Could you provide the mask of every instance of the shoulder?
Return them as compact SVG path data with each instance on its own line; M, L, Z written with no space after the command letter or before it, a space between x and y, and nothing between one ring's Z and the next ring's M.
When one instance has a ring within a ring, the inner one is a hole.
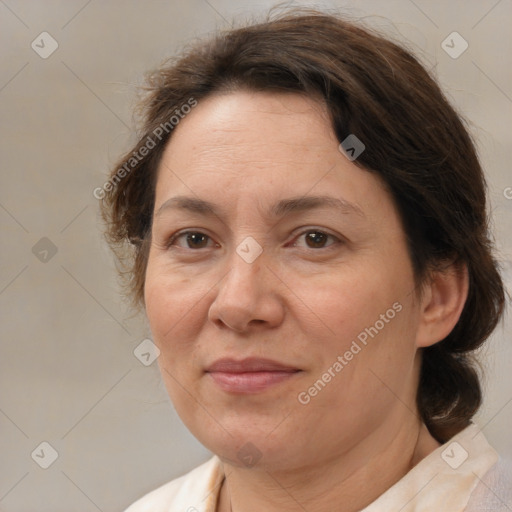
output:
M207 512L211 507L210 503L217 500L218 484L224 478L219 458L215 456L186 474L150 492L128 507L124 512Z
M504 512L512 510L512 459L506 459L500 458L496 464L485 474L476 487L472 494L465 512Z

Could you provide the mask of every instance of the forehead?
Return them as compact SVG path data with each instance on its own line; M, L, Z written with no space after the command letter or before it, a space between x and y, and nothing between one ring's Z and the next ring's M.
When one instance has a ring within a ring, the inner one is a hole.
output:
M195 195L211 202L229 203L249 195L263 201L266 196L274 204L280 197L305 195L310 192L316 195L341 195L363 210L365 203L378 203L389 199L386 188L378 176L363 169L348 160L338 149L339 143L333 131L326 106L320 101L300 94L265 92L238 91L234 93L213 95L202 100L176 127L165 150L158 170L155 209L159 209L173 195Z
M242 91L213 95L200 100L195 109L182 120L173 133L166 152L183 161L197 162L203 158L208 159L216 158L223 159L235 156L240 159L245 153L255 165L260 159L272 161L282 158L289 158L292 152L299 148L302 156L316 151L336 148L338 144L330 125L328 113L325 105L319 101L300 94L288 93Z

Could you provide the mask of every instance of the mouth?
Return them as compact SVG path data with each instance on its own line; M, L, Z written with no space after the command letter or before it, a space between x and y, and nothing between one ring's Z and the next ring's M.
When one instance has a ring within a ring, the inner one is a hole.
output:
M259 393L295 377L301 370L291 366L267 359L251 358L238 361L233 359L220 359L206 369L206 373L209 374L218 387L225 392L243 394Z

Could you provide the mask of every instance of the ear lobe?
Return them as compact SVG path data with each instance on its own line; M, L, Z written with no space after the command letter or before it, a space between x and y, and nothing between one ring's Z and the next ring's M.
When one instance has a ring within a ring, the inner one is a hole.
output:
M459 319L467 298L469 287L469 278L466 264L452 264L440 270L434 270L431 274L430 280L424 287L420 303L420 315L416 341L417 347L428 347L442 340L453 330Z

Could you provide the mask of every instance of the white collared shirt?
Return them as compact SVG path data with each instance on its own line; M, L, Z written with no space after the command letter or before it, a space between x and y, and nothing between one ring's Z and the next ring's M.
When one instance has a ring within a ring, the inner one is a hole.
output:
M512 467L499 459L498 455L489 444L481 431L476 425L472 424L423 459L396 483L360 512L512 512ZM221 485L224 478L222 463L218 457L214 456L208 461L185 475L166 484L151 492L130 506L125 512L215 512Z

